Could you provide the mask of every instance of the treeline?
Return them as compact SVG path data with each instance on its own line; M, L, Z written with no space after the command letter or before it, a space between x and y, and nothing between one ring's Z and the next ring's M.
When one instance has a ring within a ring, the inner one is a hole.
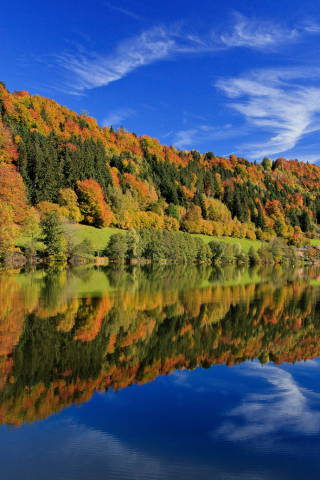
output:
M165 232L154 229L148 230L136 230L130 227L126 234L122 233L113 234L102 254L112 262L119 263L125 262L134 263L147 261L165 263L202 263L227 264L236 263L240 264L279 263L291 263L299 261L318 262L320 258L320 251L312 247L305 249L302 256L298 257L295 248L287 245L283 239L275 238L269 243L265 243L256 251L253 245L246 254L239 242L233 244L216 240L205 244L201 238L182 232Z
M251 163L243 158L232 155L228 158L217 156L210 152L202 154L195 150L185 151L162 145L155 139L145 136L140 137L121 128L116 132L112 127L100 128L96 121L85 112L80 115L44 97L30 95L25 91L11 93L0 82L0 177L3 187L0 191L0 206L9 222L17 226L18 234L32 207L41 215L51 209L74 222L82 222L99 227L110 225L118 228L153 229L165 231L182 231L190 233L253 239L267 241L276 236L284 239L289 245L302 246L310 239L319 234L317 224L320 219L320 167L295 160L286 161L282 158L272 161L265 157L261 163Z

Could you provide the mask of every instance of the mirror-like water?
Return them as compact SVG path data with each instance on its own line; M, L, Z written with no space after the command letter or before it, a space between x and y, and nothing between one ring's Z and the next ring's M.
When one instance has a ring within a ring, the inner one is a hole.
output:
M9 480L94 479L116 478L133 479L314 479L319 478L320 398L320 361L320 269L211 267L205 266L154 267L140 268L94 268L90 267L19 270L1 270L0 275L0 443L1 477Z

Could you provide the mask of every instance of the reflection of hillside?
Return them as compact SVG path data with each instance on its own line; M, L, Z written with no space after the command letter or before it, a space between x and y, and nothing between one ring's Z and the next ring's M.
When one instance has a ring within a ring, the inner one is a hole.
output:
M32 271L23 275L15 270L0 276L0 368L1 374L0 423L18 424L43 418L75 402L82 402L90 399L94 391L112 388L118 390L134 383L142 384L181 368L192 369L199 365L207 369L210 365L226 363L230 366L257 357L263 363L271 360L276 363L300 361L320 356L320 319L317 290L310 286L311 280L319 274L318 270L298 271L287 269L246 269L228 268L224 270L208 267L187 267L180 268L108 269L98 271L94 269L57 270L44 272ZM107 290L99 291L101 281Z

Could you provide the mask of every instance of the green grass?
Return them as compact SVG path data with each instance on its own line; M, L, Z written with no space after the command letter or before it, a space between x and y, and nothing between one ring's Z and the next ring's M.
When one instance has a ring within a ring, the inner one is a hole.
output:
M87 238L91 239L95 250L103 250L107 245L111 235L118 232L126 232L116 228L105 227L107 228L96 228L91 226L75 224L70 226L70 232L73 238L75 243L79 243L83 240ZM25 237L20 237L17 241L17 247L24 247L32 239Z
M311 245L320 245L320 240L318 239L311 239Z
M242 239L227 237L214 237L200 234L198 235L194 235L202 239L204 243L208 243L213 240L215 240L227 243L231 243L232 245L239 242L244 252L248 253L249 250L252 245L254 247L256 251L260 248L261 248L262 243L258 240Z
M100 249L100 251L104 249L108 243L111 236L113 234L120 232L126 233L126 231L115 228L106 227L104 228L96 228L91 226L83 225L73 225L71 228L72 234L75 238L75 242L78 243L87 238L91 239L93 245L96 251Z
M79 243L86 238L91 239L95 250L103 250L108 243L111 235L118 232L126 233L126 231L115 228L105 227L107 228L96 228L91 226L75 224L70 226L71 234L73 236L75 243ZM202 239L206 244L213 240L216 240L231 244L240 243L244 252L248 253L250 247L253 246L257 251L261 246L261 242L257 240L242 239L227 237L214 237L200 234L198 235L193 235ZM25 247L26 243L30 241L30 238L24 237L20 237L17 241L17 247ZM316 244L320 241L316 240L311 240Z

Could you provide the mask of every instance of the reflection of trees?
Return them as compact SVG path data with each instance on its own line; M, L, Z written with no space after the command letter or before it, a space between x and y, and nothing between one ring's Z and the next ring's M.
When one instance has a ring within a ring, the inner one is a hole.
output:
M0 422L17 423L43 418L75 401L80 402L89 399L95 390L112 387L116 390L135 383L141 384L180 368L194 369L197 365L208 369L211 365L225 363L230 366L256 357L263 363L270 361L277 363L313 358L320 355L320 311L317 307L318 296L317 289L310 287L310 279L320 274L316 269L302 270L256 267L252 269L232 267L183 266L175 268L147 266L142 268L102 269L110 284L110 292L79 294L94 284L97 273L96 269L52 270L45 271L31 270L24 275L14 272L0 276L0 369L1 375ZM249 278L256 280L259 276L264 280L259 283L247 283Z

